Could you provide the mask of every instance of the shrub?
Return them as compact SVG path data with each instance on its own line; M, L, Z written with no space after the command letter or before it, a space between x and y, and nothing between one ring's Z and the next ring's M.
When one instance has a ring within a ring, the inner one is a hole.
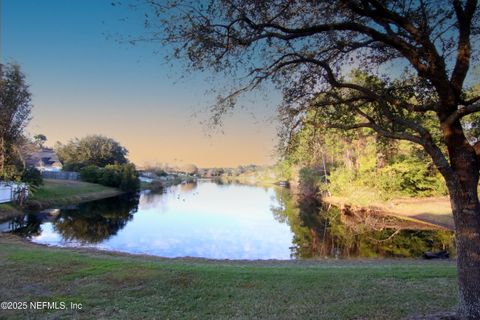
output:
M394 163L381 169L377 178L378 188L384 192L392 194L396 192L401 195L412 196L431 196L441 194L445 194L446 188L442 188L443 182L440 174L432 174L427 163L413 159L407 159L404 161Z
M138 191L140 187L140 182L137 171L136 170L134 165L132 164L125 164L127 165L122 165L122 171L121 178L119 186L121 190L128 191Z
M107 165L104 169L93 165L87 166L80 170L80 176L83 181L101 184L106 186L118 188L124 191L131 192L139 191L140 185L140 181L136 170L133 164L120 164L115 165Z
M101 169L101 175L100 173L99 183L106 186L115 187L119 187L121 183L122 170L122 166L120 165L107 165L105 168Z
M94 165L89 165L80 169L80 176L83 181L94 183L99 183L100 177L101 175L100 168Z
M33 167L27 167L23 172L21 177L21 181L26 183L32 186L39 186L43 184L43 179L40 171L37 169Z

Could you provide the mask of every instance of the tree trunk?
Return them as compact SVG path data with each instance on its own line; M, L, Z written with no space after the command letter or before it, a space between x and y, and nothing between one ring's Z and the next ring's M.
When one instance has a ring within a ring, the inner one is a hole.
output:
M480 319L480 206L478 194L479 171L480 167L478 158L474 149L468 142L464 135L459 122L457 122L447 131L445 136L453 175L446 179L449 191L452 210L454 216L456 241L459 297L458 314L460 319Z
M477 195L474 199L464 192L463 188L457 188L450 195L453 212L455 221L458 275L459 295L459 315L460 319L480 319L480 207Z

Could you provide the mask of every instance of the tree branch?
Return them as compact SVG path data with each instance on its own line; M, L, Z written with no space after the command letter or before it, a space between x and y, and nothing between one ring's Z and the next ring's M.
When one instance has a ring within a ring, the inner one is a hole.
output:
M454 122L459 120L465 116L475 113L480 111L480 103L478 100L477 103L474 103L466 106L462 108L458 109L453 113L444 121L443 120L442 125L449 126L451 126Z

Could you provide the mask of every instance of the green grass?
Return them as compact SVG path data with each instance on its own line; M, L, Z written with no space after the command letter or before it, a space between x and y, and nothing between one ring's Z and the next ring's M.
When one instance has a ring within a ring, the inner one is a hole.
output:
M86 194L110 192L119 191L116 189L96 184L79 181L55 180L45 179L43 185L39 187L37 191L33 195L32 200L50 200L54 199L70 197L75 196L81 196Z
M40 209L95 200L109 197L121 194L120 190L96 184L79 181L56 180L50 179L45 179L43 185L38 188L28 200L26 206L30 210L36 210Z
M44 208L59 206L111 197L122 193L120 190L96 184L79 181L56 180L50 179L45 179L44 184L37 189L29 198L25 206L21 208L15 204L11 203L0 204L0 221L6 220L25 213L25 210L38 210Z
M83 307L82 311L64 310L36 311L0 311L0 316L11 319L38 318L46 319L69 318L96 319L333 319L399 319L411 316L449 311L453 310L456 302L456 268L452 261L392 260L275 262L215 261L195 259L165 259L150 257L103 253L97 251L73 250L35 246L21 241L11 236L0 236L0 266L2 273L0 280L0 301L59 301L81 303Z

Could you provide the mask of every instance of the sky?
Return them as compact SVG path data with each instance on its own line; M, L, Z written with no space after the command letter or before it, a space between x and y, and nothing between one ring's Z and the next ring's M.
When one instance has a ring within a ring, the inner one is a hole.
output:
M245 109L240 109L226 119L221 131L212 129L201 123L209 115L206 109L215 101L215 97L206 91L220 86L226 80L209 73L186 73L180 63L168 64L164 58L166 51L158 44L146 43L134 46L120 41L124 36L141 33L143 29L141 17L126 6L112 6L110 0L0 0L1 6L0 37L0 61L18 63L24 72L32 94L33 103L32 118L27 130L30 135L41 133L48 137L47 145L53 146L57 140L64 143L73 138L94 134L101 134L116 139L129 150L129 159L138 165L161 163L179 164L193 163L202 167L225 166L231 167L243 164L270 164L275 161L276 127L274 105L279 102L279 94L275 92L266 92L248 97L244 101Z

